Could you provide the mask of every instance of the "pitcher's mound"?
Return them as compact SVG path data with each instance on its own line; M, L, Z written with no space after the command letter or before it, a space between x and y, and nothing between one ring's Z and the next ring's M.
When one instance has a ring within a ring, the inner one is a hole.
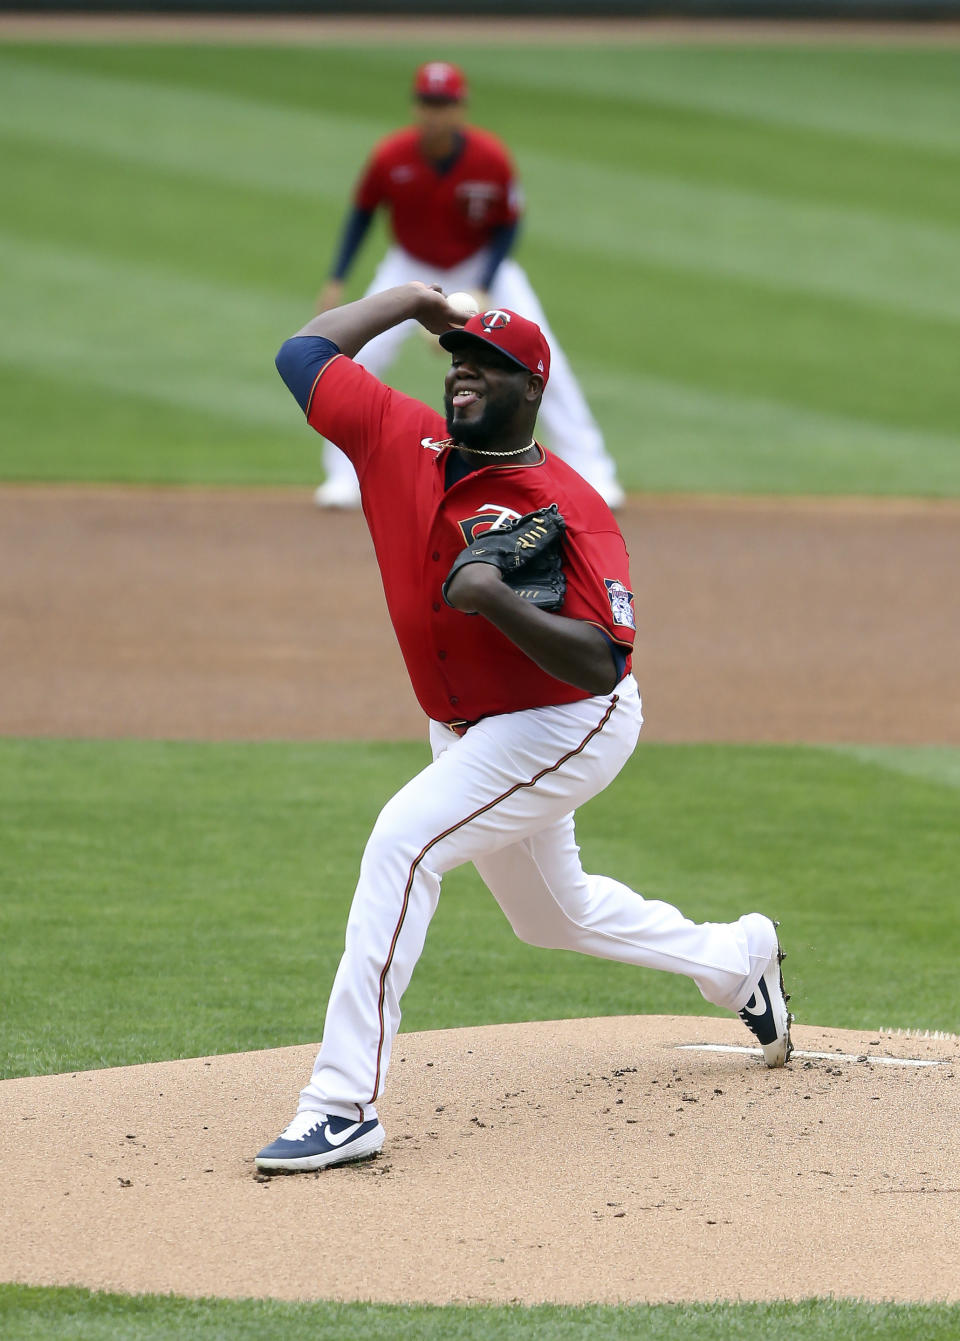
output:
M960 1299L956 1262L960 1209L960 1104L955 1073L960 1041L795 1027L797 1053L786 1070L768 1071L736 1019L627 1017L496 1026L399 1036L394 1051L388 1094L379 1108L388 1140L379 1158L318 1173L266 1178L256 1174L252 1155L287 1124L314 1059L314 1046L7 1081L0 1084L5 1231L0 1237L0 1280L75 1285L116 1291L339 1300L558 1303L797 1298L826 1294L900 1300Z

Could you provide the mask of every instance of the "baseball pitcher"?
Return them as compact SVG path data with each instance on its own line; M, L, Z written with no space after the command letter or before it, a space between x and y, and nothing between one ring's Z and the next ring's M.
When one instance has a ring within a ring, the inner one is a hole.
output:
M539 325L506 308L490 308L465 321L438 290L411 282L320 315L283 345L277 366L313 428L341 444L356 471L390 615L417 698L428 718L433 761L386 803L367 842L347 924L345 948L330 994L319 1053L292 1122L255 1157L260 1170L310 1170L375 1154L386 1138L377 1113L401 1016L401 1000L420 956L447 870L471 861L519 937L533 945L563 949L685 975L709 1002L739 1013L759 1041L768 1066L784 1065L791 1045L776 923L757 911L730 922L695 923L666 902L646 899L613 877L583 871L575 834L575 810L613 781L636 747L643 716L631 664L636 619L626 546L610 508L567 463L543 448L533 433L541 398L553 375L551 349ZM413 319L438 336L452 358L444 382L444 415L380 382L354 358L370 340Z

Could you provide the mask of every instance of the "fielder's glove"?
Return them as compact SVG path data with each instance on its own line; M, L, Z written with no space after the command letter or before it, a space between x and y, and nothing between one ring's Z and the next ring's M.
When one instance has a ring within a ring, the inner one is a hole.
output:
M562 543L565 523L556 503L485 532L461 551L451 567L442 588L444 599L448 605L447 590L456 573L465 565L476 562L492 563L500 569L504 582L520 597L541 609L549 611L558 609L564 601L566 581L562 568Z

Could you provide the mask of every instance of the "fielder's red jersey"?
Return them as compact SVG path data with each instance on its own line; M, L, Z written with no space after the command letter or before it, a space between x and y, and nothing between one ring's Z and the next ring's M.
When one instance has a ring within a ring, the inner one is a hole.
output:
M540 461L523 465L498 464L479 469L445 489L445 463L450 450L444 419L428 406L388 387L342 354L331 359L316 377L306 405L308 423L337 444L353 462L360 480L362 504L376 552L388 609L417 699L429 717L442 722L474 721L484 716L580 700L591 694L545 673L486 619L457 611L444 603L441 587L457 554L485 529L555 502L565 520L564 569L567 585L561 615L594 623L626 651L628 671L635 628L626 546L612 513L597 493L564 461L540 448Z
M501 142L488 132L466 126L462 151L448 171L440 172L421 152L419 130L408 127L379 142L356 188L354 200L359 208L372 212L382 204L388 209L393 235L400 246L413 257L445 270L457 265L487 245L495 228L517 221L520 211L520 197L510 156Z

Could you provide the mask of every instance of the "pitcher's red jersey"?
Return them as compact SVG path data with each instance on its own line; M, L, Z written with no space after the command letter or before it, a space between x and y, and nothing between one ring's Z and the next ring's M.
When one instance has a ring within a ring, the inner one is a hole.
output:
M360 482L363 508L376 551L388 609L418 702L437 721L471 721L484 716L588 698L588 692L548 675L487 620L458 612L445 603L440 589L458 552L478 535L502 522L556 502L566 522L564 542L565 601L558 614L595 624L627 652L626 671L634 638L634 612L626 546L614 517L599 495L566 463L541 448L537 463L489 465L444 488L446 459L451 449L443 417L426 405L386 386L342 354L327 362L315 380L305 409L312 428L336 441L355 465Z

